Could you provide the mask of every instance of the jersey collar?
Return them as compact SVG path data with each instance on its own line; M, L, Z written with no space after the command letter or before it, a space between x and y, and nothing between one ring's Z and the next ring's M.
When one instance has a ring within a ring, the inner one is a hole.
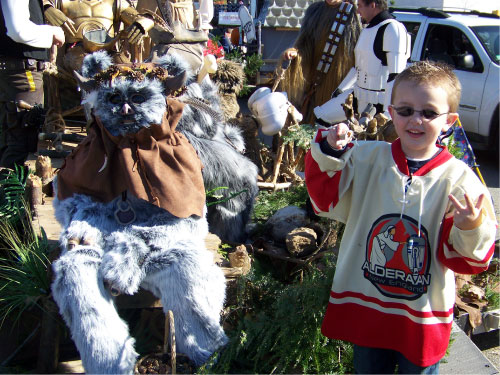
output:
M442 145L438 145L438 147L443 149L440 153L433 158L414 173L413 172L413 176L422 176L451 159L453 156L448 151L446 147ZM410 175L406 157L402 149L401 141L399 138L391 144L391 149L393 158L400 172L408 176Z

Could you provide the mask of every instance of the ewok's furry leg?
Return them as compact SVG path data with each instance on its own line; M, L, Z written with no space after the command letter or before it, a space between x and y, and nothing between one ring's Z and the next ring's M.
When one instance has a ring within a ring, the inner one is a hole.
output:
M144 277L144 269L140 265L145 257L151 250L148 244L146 243L147 239L144 232L155 232L148 228L136 228L132 227L120 232L112 232L105 240L105 247L106 251L103 257L101 269L101 274L108 285L113 289L119 292L131 295L138 291L141 282Z
M137 355L134 349L134 340L129 334L127 325L118 315L110 295L103 285L103 280L99 273L99 268L101 264L102 252L100 248L92 246L76 246L73 250L66 252L57 260L53 264L55 276L52 286L53 297L59 307L60 312L71 332L72 337L79 351L86 373L115 374L133 373Z
M186 355L198 365L203 364L215 350L227 342L227 338L220 324L220 314L222 310L225 296L225 279L221 269L214 264L212 254L199 244L185 241L177 243L175 247L165 251L152 253L146 261L145 266L147 275L143 285L161 299L165 312L172 310L174 314L176 340L178 351Z

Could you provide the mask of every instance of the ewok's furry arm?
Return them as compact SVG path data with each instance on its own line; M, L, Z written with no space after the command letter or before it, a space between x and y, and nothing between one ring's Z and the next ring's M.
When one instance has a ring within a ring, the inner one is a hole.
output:
M228 198L235 193L242 193L224 202L208 207L207 219L210 231L223 239L235 242L244 242L247 236L246 225L249 221L255 198L258 193L257 180L258 168L251 160L242 155L245 148L243 137L240 130L236 127L224 122L220 105L220 100L217 86L205 79L201 84L197 83L194 76L187 65L174 55L163 55L158 61L170 71L187 73L187 90L179 99L187 99L200 98L209 105L213 112L220 114L216 116L194 105L187 104L184 108L183 115L176 128L185 135L196 150L204 166L202 173L206 190L210 190L220 187L228 187L217 191L221 196L221 200Z

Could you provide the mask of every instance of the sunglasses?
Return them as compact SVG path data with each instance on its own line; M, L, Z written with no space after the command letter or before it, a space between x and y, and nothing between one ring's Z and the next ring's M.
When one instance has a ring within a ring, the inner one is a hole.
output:
M428 120L432 120L442 115L449 114L449 112L443 113L438 113L432 110L427 109L419 110L415 110L414 108L406 106L401 107L397 107L391 106L399 116L406 117L412 116L414 113L418 113L426 119Z

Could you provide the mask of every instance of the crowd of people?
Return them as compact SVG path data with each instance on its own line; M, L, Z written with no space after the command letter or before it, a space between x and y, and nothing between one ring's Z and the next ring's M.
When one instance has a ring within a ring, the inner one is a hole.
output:
M387 0L325 0L312 3L306 11L299 34L293 46L283 51L282 60L292 60L279 87L302 114L305 123L316 123L319 127L306 158L305 180L315 213L346 223L322 330L327 337L349 341L354 344L354 367L357 373L412 373L438 374L439 364L447 349L452 324L455 293L454 273L479 273L487 268L494 250L496 220L489 191L465 164L454 158L440 141L442 136L457 120L461 86L451 67L444 64L426 61L407 66L410 50L410 39L405 27L389 13ZM56 6L47 0L1 0L0 35L3 47L0 53L0 168L23 164L29 153L36 150L38 127L27 120L30 107L44 105L43 70L52 50L59 47L61 63L77 71L86 52L83 45L85 27L92 21L105 19L103 27L109 31L117 19L127 26L127 41L132 46L147 36L155 21L150 12L140 13L126 1L118 8L110 6L118 0L101 0L106 7L88 7L94 12L91 18L74 18L78 3ZM336 121L346 94L351 92L354 98L354 110L359 114L371 106L391 117L399 139L391 144L384 142L357 142L351 138L348 124ZM200 16L194 24L190 2L170 0L172 7L151 4L151 10L162 15L175 13L189 27L208 31L213 14L212 1L200 1ZM224 48L230 49L230 36L227 32ZM119 14L107 13L111 9L120 9ZM118 29L110 32L113 38L120 33Z

